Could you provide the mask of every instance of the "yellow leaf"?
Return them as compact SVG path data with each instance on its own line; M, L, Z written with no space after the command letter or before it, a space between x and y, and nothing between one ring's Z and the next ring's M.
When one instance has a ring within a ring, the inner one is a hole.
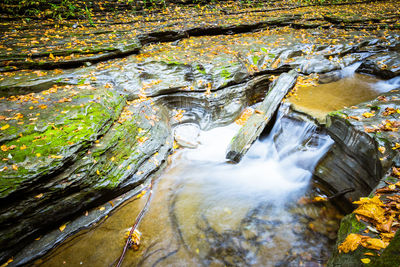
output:
M388 186L390 188L388 189L395 190L396 189L396 185L392 184Z
M66 224L65 224L61 226L60 225L59 229L61 232L64 231L65 227L66 229Z
M4 267L8 266L12 261L13 263L13 258L10 258L9 260L0 266L0 267Z
M128 165L127 170L130 170L131 169L131 165Z
M12 169L14 170L18 170L18 166L14 164L13 166L12 164Z
M363 241L362 245L367 248L372 249L379 250L383 248L386 248L388 244L388 242L384 242L383 240L376 238L369 238L364 242Z
M99 170L96 170L97 175L101 175L100 174Z
M395 146L391 148L394 150L399 149L400 148L400 144L399 143L395 143Z
M360 262L364 262L362 263L366 264L370 263L371 260L368 258L364 258L360 260L362 261Z
M37 195L36 194L35 198L39 199L43 197L43 193L41 193Z
M54 159L60 159L64 157L60 155L59 155L51 155L50 157Z
M362 114L365 118L369 118L375 116L375 114L374 113L366 112Z
M55 59L54 55L51 53L50 52L49 57L52 61L53 60Z
M9 128L10 126L11 125L7 124L5 125L0 128L1 130L5 130Z
M348 253L348 252L356 250L361 243L362 236L358 234L350 233L352 234L349 234L343 242L343 243L338 246L338 248L339 252L343 252Z
M23 150L27 148L25 144L21 146L20 149L21 150Z
M103 206L98 209L101 211L105 210L105 207Z
M6 145L2 145L0 148L1 150L5 152L8 151L8 147Z
M385 147L381 146L379 148L378 146L378 151L379 149L380 153L384 154L385 150Z
M115 157L111 157L110 161L111 159L112 163L115 159Z
M385 214L385 210L382 208L383 204L380 200L378 196L374 196L373 198L360 198L360 201L356 201L352 203L361 205L353 212L356 214L362 215L366 217L370 218L378 222L378 223L382 223L386 221Z
M36 157L40 157L42 155L40 153L36 153Z
M315 202L320 202L327 201L327 197L316 196L312 201Z

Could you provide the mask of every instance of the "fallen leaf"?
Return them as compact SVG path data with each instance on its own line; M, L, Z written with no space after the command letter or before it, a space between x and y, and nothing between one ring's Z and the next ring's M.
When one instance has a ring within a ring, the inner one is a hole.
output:
M11 125L7 124L5 125L0 128L1 130L5 130L9 128L10 126Z
M66 229L66 224L65 224L61 226L60 225L59 229L61 232L64 231L65 227Z
M12 261L13 263L13 258L10 258L9 260L0 266L0 267L4 267L8 266Z
M348 253L348 252L356 250L361 243L362 236L358 234L350 233L352 234L349 234L343 242L343 243L338 246L339 253L340 252Z
M371 260L368 258L362 258L361 261L362 262L365 264L369 264Z
M362 242L362 245L367 248L372 249L379 250L387 247L388 243L381 240L382 239L374 238L369 238L364 242Z
M358 204L360 205L357 209L353 211L356 214L358 214L374 220L378 222L378 223L382 223L386 221L385 214L385 210L382 208L383 204L380 200L378 196L374 196L373 198L362 198L358 201L353 202L354 204Z
M375 116L375 114L374 113L366 112L362 114L365 118L369 118Z

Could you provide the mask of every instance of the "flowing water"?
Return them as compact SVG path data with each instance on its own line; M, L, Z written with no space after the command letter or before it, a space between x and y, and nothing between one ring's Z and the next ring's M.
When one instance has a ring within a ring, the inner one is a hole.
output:
M172 163L157 181L153 190L153 196L149 209L138 228L142 233L142 242L139 251L128 251L123 266L204 266L223 266L227 265L242 266L318 266L326 262L330 249L334 242L340 215L328 202L318 202L311 200L318 192L309 185L314 167L333 142L327 135L318 132L315 126L283 116L286 111L282 108L276 124L267 137L256 142L241 162L235 165L225 162L225 151L229 142L240 126L234 124L200 132L198 139L200 145L195 149L180 149L173 155ZM129 229L146 200L145 196L140 199L127 204L93 230L71 238L49 256L36 263L45 266L109 266L120 256L124 241L124 233Z
M326 263L335 240L341 214L330 203L317 197L321 192L311 184L312 173L316 165L333 143L331 139L313 125L293 119L286 115L288 107L282 106L273 128L266 137L256 141L240 163L235 165L226 162L225 155L228 144L240 127L236 124L215 128L209 131L201 131L196 140L186 140L193 148L178 149L171 157L171 162L164 173L156 179L149 208L139 226L142 235L141 244L138 251L129 250L126 255L123 266L314 266L320 266ZM136 198L118 209L114 214L95 227L72 237L43 259L38 260L35 264L45 266L111 266L120 255L125 242L124 238L147 199L146 195L140 199ZM301 88L295 97L288 99L296 108L318 117L324 116L329 112L372 99L381 93L400 87L399 77L386 81L380 81L369 76L353 73L358 66L354 65L343 70L340 74L340 80L326 84ZM190 137L198 131L188 126Z

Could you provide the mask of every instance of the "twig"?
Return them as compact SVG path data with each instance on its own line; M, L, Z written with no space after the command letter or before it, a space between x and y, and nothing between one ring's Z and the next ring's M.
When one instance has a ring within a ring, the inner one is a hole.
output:
M125 256L127 250L131 242L131 239L134 232L144 215L144 214L147 209L150 202L150 200L152 196L152 191L153 181L152 181L148 188L149 188L150 192L144 207L136 218L135 222L132 227L129 234L128 238L126 242L122 253L116 266L116 267L120 267L122 263Z
M348 193L353 192L356 190L353 188L348 188L346 189L345 189L341 191L337 192L337 193L327 198L329 200L331 200L336 198L341 197Z

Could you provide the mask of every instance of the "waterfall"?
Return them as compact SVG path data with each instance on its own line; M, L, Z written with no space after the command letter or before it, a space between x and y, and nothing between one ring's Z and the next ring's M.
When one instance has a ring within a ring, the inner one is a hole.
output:
M200 135L200 145L197 150L188 151L186 155L187 159L192 162L190 169L196 180L202 180L209 193L220 195L233 195L239 198L257 198L266 201L285 201L289 195L292 197L304 193L312 176L315 166L333 143L332 139L328 136L317 132L316 126L303 121L292 120L285 116L289 110L286 106L282 106L275 124L268 137L262 140L257 140L239 164L230 164L225 162L224 153L231 136L237 131L237 126L213 129Z

